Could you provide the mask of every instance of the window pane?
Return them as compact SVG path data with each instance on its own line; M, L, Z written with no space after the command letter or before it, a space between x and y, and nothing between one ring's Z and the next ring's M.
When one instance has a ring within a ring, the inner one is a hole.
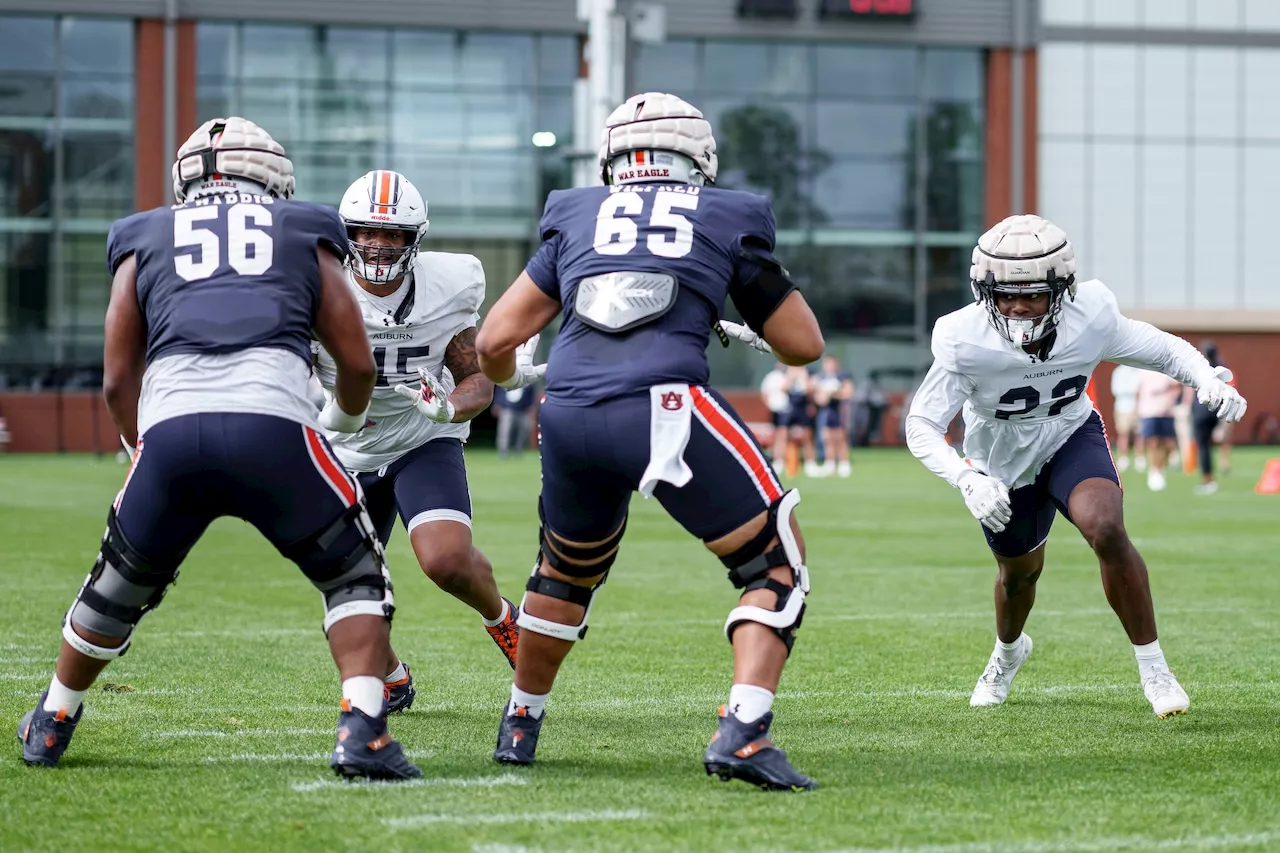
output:
M746 41L713 41L706 41L704 52L704 70L700 89L705 91L723 93L747 93L763 95L806 94L811 90L809 78L809 55L807 46Z
M466 143L464 100L461 95L447 92L397 90L393 103L398 107L391 112L391 137L396 146L404 150L414 149L426 152L452 151L462 149ZM405 104L414 104L412 109L398 108Z
M806 247L787 256L788 266L818 318L824 331L907 338L914 338L914 275L913 250L908 247Z
M314 79L317 75L318 65L316 29L310 27L255 24L245 24L242 30L242 56L240 66L241 75L246 78Z
M133 80L66 80L62 88L62 115L69 117L123 119L126 125L133 119L133 100L135 88Z
M532 86L534 79L533 56L533 37L526 35L508 35L472 34L468 33L461 39L460 63L461 83L468 87L501 88L524 88Z
M833 156L853 154L883 156L904 156L910 152L912 135L916 113L915 105L847 101L819 100L815 105L816 127L816 148Z
M958 100L981 101L984 97L983 52L975 50L926 49L925 54L925 97L934 100Z
M669 92L685 98L698 106L694 93L698 87L696 42L672 40L657 45L645 44L637 45L634 56L635 90Z
M574 106L572 94L546 93L539 93L538 99L536 127L537 131L549 131L555 134L558 146L567 147L572 143Z
M34 117L53 117L55 113L55 86L53 74L41 75L28 72L0 72L0 120L15 116Z
M531 125L532 99L525 93L468 95L464 102L467 113L467 123L465 133L468 148L472 150L505 150L530 148L533 129Z
M68 132L64 138L64 164L65 182L61 193L66 216L70 218L100 218L111 219L128 214L133 207L133 148L130 135L98 132Z
M876 47L864 45L816 46L816 90L818 94L841 96L861 96L870 92L877 98L892 100L912 100L916 90L916 72L915 49L908 47Z
M942 316L963 307L974 300L969 278L971 249L954 247L930 247L926 253L927 262L926 273L926 327L931 329L935 321Z
M101 364L105 314L110 295L111 281L105 262L105 234L65 234L62 245L67 282L63 332L67 349L63 360L75 364ZM71 380L75 385L91 386L95 377Z
M538 37L538 71L537 86L542 87L571 87L577 78L579 70L579 41L577 36L544 35Z
M13 131L0 132L0 217L16 217L20 216L47 217L51 214L50 200L54 174L54 155L51 134Z
M0 307L0 360L7 362L37 363L52 360L46 333L49 317L50 271L50 234L0 233L0 294L4 300Z
M65 71L71 75L103 72L129 75L133 73L135 60L133 46L133 21L129 19L114 19L67 17L62 19L63 37L62 54Z
M300 141L285 144L298 176L297 196L301 199L336 206L350 184L368 171L384 166L377 145L371 144L338 145Z
M835 162L815 176L814 197L817 209L815 223L831 226L876 229L907 229L911 227L909 204L909 175L906 160L847 160Z
M0 20L0 45L4 46L0 53L0 71L20 70L25 71L53 71L55 67L55 22L53 18L2 16Z
M768 105L739 104L722 109L712 100L708 114L716 130L719 159L718 186L752 191L769 196L772 200L778 227L786 229L802 227L812 219L813 202L809 194L812 161L804 152L802 135L804 104Z
M234 88L230 85L200 81L197 87L197 122L200 123L216 117L226 117L230 115L244 115L245 110L234 102ZM272 125L271 130L274 137L277 129Z
M1093 133L1097 135L1117 135L1131 137L1136 134L1138 94L1138 47L1129 45L1093 45L1092 49L1092 89L1090 99Z
M197 76L201 78L211 77L223 79L239 75L240 67L235 55L237 26L229 24L217 24L201 21L196 24L197 60Z
M457 53L457 42L459 35L453 32L397 29L392 32L392 46L395 72L392 78L394 86L403 83L421 84L439 87L453 87L458 82Z
M927 117L926 149L929 164L927 194L927 229L935 231L983 231L984 163L982 112L977 104L953 102L933 104Z
M387 80L391 45L389 30L359 27L322 27L317 29L319 58L319 72L322 79L337 81L342 84L358 82L382 83Z

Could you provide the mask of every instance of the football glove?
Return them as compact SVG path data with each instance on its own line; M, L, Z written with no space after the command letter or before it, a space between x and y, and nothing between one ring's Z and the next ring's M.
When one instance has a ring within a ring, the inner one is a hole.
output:
M957 484L972 515L993 533L1001 533L1012 518L1012 513L1009 490L1002 481L971 468L962 473L957 480Z
M318 416L318 422L322 428L329 431L347 433L356 433L361 431L366 424L368 407L364 412L357 414L346 413L339 405L336 396L326 395L327 401Z
M452 422L455 412L453 404L449 401L447 392L442 382L434 376L424 367L420 367L418 371L420 379L420 389L414 389L400 383L393 388L394 392L414 402L418 411L433 422L441 424Z
M532 385L544 376L547 368L547 364L535 365L534 360L540 334L536 334L515 350L516 368L512 376L506 380L497 384L506 389L511 390Z
M1223 421L1229 423L1238 422L1243 416L1247 408L1247 402L1236 390L1228 384L1233 378L1232 372L1227 367L1217 367L1214 379L1197 389L1198 400Z
M771 346L761 337L747 326L722 319L718 324L729 337L734 338L746 344L759 352L771 354L773 352Z

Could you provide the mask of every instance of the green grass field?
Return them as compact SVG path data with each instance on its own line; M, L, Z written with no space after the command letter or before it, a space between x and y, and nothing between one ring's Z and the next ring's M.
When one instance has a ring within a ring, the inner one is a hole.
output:
M970 710L966 698L992 647L991 559L960 498L902 451L858 454L853 480L800 481L813 587L810 607L776 705L776 741L824 787L806 795L771 794L705 777L699 760L729 686L731 656L720 626L736 599L720 565L651 503L636 497L621 557L593 613L591 634L572 654L550 703L536 767L514 772L489 758L511 673L473 614L422 577L399 529L390 550L398 604L393 640L416 674L419 700L391 726L426 774L422 782L400 787L338 784L327 767L339 689L321 632L319 594L248 527L232 520L216 524L194 551L164 605L144 621L129 655L111 666L86 700L88 710L59 771L26 769L11 733L0 766L0 850L524 851L909 851L913 853L1048 853L1052 851L1280 850L1280 576L1276 568L1279 498L1252 494L1267 452L1238 451L1234 471L1216 497L1192 496L1193 478L1177 475L1160 495L1130 478L1128 527L1150 564L1163 648L1193 700L1189 716L1159 722L1142 697L1131 647L1104 600L1094 559L1073 529L1059 518L1029 629L1037 647L1005 707ZM47 681L58 645L59 621L94 558L107 510L125 471L111 459L0 456L0 717L9 733ZM507 463L478 451L470 459L477 543L493 560L503 592L517 600L535 552L537 471L534 458Z

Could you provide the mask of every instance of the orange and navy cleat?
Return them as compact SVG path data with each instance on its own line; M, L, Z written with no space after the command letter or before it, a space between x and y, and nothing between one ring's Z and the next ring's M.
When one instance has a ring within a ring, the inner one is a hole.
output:
M493 760L503 764L529 765L534 762L537 743L542 723L545 718L545 713L537 718L532 717L524 706L517 706L514 711L504 711Z
M488 633L501 650L513 670L516 665L516 658L519 639L519 628L516 621L518 610L512 602L504 597L503 601L507 604L507 613L502 622L495 626L485 626Z
M376 780L405 780L423 776L421 770L409 762L400 743L393 739L388 731L385 714L373 718L352 705L344 698L338 723L337 740L330 764L335 773L348 779L361 778Z
M722 782L735 778L768 790L786 790L791 791L812 790L818 787L817 782L795 770L790 764L784 752L774 746L769 736L769 728L773 718L772 711L752 723L743 723L721 705L719 727L704 755L704 766L708 775L718 775Z
M69 717L64 709L53 713L43 709L47 693L43 693L35 709L22 717L17 730L17 737L22 744L23 759L28 766L56 767L69 742L84 711L83 704L74 717Z
M395 682L384 684L384 700L386 704L386 714L392 714L408 710L417 696L409 666L404 664L406 674L405 678Z

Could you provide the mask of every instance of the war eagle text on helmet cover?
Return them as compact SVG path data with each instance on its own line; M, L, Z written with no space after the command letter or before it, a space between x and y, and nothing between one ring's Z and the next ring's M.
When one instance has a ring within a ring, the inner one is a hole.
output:
M1042 284L1074 277L1077 267L1073 249L1063 230L1048 220L1035 215L1014 215L1006 218L982 235L972 253L971 280L979 285L1028 284ZM1073 283L1068 291L1074 299L1075 288Z
M234 117L210 119L194 132L179 149L172 170L174 196L178 202L185 202L190 195L236 190L235 180L242 179L260 186L269 194L282 198L292 198L295 185L292 162L285 156L284 148L263 129L247 119ZM227 187L219 186L222 179L228 183Z
M671 152L688 158L696 175L690 175L689 183L714 183L718 170L716 144L710 124L699 110L677 96L665 93L649 92L633 96L616 109L607 119L599 155L602 179L607 184L613 183L611 166L617 156L639 151ZM684 180L673 173L672 179Z

